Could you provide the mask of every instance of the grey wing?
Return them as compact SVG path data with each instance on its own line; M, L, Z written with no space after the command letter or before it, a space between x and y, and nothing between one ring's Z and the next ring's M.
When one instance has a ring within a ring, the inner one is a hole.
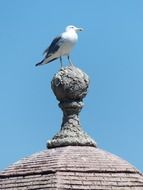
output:
M46 58L50 57L49 56L53 54L59 49L61 44L62 44L63 40L62 40L61 36L59 36L55 38L50 45L44 52L45 55L46 53Z

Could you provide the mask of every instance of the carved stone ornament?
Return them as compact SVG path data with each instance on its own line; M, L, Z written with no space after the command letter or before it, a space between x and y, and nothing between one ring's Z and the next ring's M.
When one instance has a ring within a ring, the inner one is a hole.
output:
M69 67L62 68L53 78L51 84L52 89L58 101L60 101L59 106L62 109L63 113L63 121L62 123L60 132L54 136L52 140L48 142L47 147L50 148L65 146L94 146L95 148L96 144L95 141L90 138L83 130L81 127L80 123L79 114L83 106L84 105L82 99L86 96L88 87L89 85L89 78L87 74L86 74L78 68L77 68L73 66L67 66Z

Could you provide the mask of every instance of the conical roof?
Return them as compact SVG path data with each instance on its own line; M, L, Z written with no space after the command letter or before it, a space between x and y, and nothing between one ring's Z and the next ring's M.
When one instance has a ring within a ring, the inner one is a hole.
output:
M143 190L143 174L126 161L116 156L97 147L95 141L88 136L83 130L80 125L79 114L83 106L82 98L86 95L89 82L88 76L80 70L74 67L68 67L60 70L55 76L52 81L52 88L57 98L60 102L59 105L63 112L63 120L61 130L47 144L48 149L32 155L17 162L0 173L0 190L71 190L136 190Z
M130 189L139 190L143 190L143 175L135 168L127 162L112 154L101 149L93 147L87 146L66 146L64 147L54 148L43 151L21 160L9 167L0 174L0 190L22 190L32 190L39 189L37 190L51 189L49 190L61 189L59 190L70 189L76 190L78 189L109 190L132 190Z

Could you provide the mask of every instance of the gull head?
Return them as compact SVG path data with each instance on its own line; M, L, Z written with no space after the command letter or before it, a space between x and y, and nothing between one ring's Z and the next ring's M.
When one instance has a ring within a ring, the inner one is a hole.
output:
M75 26L71 25L67 26L65 30L66 32L71 31L79 32L84 30L82 29L84 28L79 28Z

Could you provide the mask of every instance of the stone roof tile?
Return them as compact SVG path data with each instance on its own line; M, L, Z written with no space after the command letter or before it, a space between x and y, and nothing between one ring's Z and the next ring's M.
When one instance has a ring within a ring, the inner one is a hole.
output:
M78 189L82 190L86 189L111 190L143 190L143 175L135 168L127 162L112 154L101 149L93 147L73 146L68 146L59 148L49 149L32 155L32 156L25 158L9 167L7 169L0 173L0 190L28 190L32 190L37 189L41 190L48 189L53 190L57 189L61 190L70 189L76 190Z

